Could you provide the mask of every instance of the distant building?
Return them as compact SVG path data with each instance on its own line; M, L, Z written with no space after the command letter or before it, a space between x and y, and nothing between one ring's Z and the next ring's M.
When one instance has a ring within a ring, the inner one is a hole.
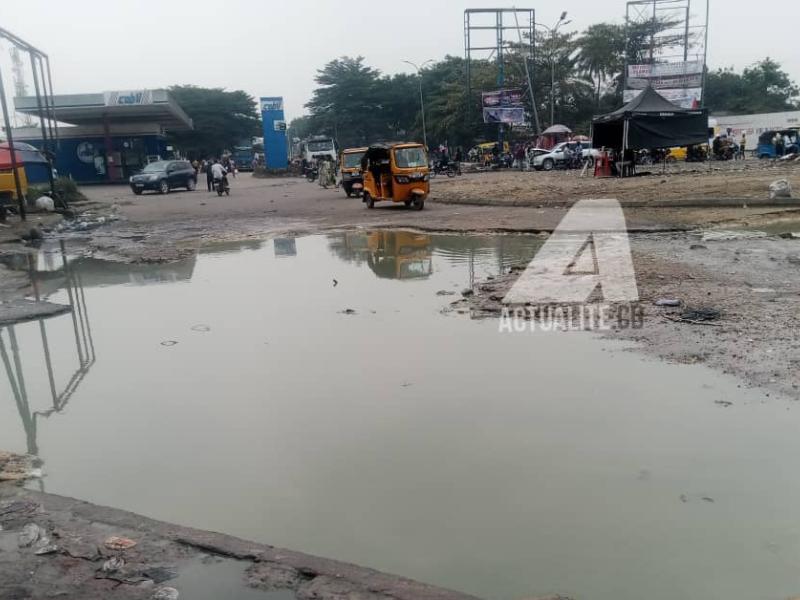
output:
M54 115L59 124L59 142L55 152L54 166L61 176L68 176L80 183L122 182L153 160L171 157L172 149L167 146L166 132L193 129L193 122L166 90L133 90L83 94L54 95ZM14 129L14 139L42 148L41 131L37 126ZM38 117L38 109L36 97L26 96L13 99L16 111Z

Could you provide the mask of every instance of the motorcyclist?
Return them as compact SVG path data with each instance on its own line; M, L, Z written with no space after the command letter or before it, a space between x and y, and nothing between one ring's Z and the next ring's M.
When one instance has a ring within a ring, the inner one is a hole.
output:
M214 180L215 188L221 181L224 190L229 187L227 176L228 171L219 161L215 160L213 165L211 166L211 170L212 176Z

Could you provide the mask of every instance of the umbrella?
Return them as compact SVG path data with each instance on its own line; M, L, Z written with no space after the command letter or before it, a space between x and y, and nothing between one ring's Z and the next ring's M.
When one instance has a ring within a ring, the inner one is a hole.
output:
M550 127L543 132L543 135L554 134L569 134L573 131L567 127L563 125L556 124Z

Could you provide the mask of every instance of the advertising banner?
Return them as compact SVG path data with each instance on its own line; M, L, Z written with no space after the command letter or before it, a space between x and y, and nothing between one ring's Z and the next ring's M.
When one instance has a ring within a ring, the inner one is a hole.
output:
M628 78L641 78L646 79L681 76L702 74L704 70L704 66L702 61L682 61L678 62L650 64L637 64L628 66Z
M702 87L703 74L693 74L689 75L683 75L668 77L640 78L630 78L627 82L627 88L638 90L644 89L649 86L657 90L668 89L689 88Z
M657 93L671 102L682 108L689 109L694 109L699 107L702 99L702 88L696 87L697 88L665 89L659 89ZM623 102L628 103L642 92L639 90L624 90L623 95Z
M523 94L522 89L502 89L499 90L482 93L482 106L485 108L514 108L523 106L522 102Z
M483 108L484 123L500 123L518 126L526 124L524 108L520 107L504 108Z

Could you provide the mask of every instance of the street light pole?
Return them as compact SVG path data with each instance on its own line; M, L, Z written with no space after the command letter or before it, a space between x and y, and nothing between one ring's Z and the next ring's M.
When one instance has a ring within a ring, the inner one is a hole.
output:
M572 20L566 20L567 15L567 11L564 11L557 22L552 28L536 22L536 26L543 28L551 33L551 43L550 56L551 76L550 107L550 124L552 127L555 123L555 55L556 35L558 30L561 25L568 25Z
M425 114L424 101L422 87L422 69L429 63L434 61L428 59L419 66L412 62L404 60L403 62L412 66L416 69L418 75L419 95L421 111L421 115L423 134L423 143L427 149L427 138Z

